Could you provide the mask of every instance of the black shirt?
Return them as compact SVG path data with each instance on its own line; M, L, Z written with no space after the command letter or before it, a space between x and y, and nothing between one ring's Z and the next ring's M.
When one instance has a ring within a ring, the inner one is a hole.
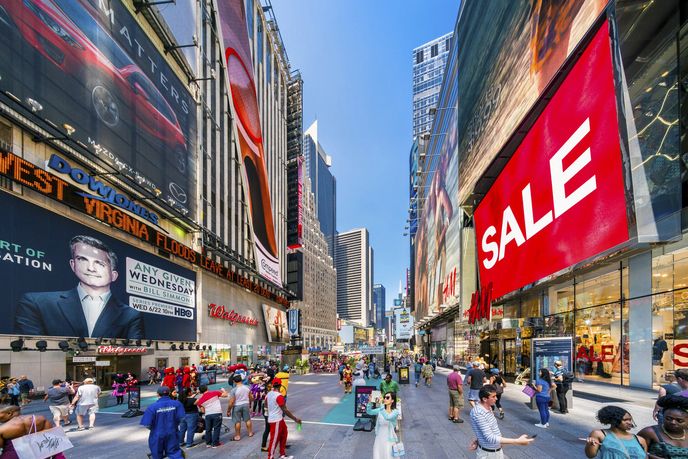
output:
M484 384L485 375L484 371L477 368L473 368L467 375L471 377L470 386L470 390L478 390L482 388Z

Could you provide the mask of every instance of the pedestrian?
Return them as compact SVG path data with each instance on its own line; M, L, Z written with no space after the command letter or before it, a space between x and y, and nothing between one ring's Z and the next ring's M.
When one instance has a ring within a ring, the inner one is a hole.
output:
M76 414L78 426L77 430L82 431L86 429L84 426L84 416L88 415L89 423L88 429L93 429L98 409L98 398L101 392L101 388L94 384L94 380L91 378L85 378L83 384L78 387L76 395L72 401L71 406L73 409L76 405Z
M13 440L35 432L40 432L52 428L53 424L43 416L38 414L30 415L21 415L21 410L19 406L14 405L10 405L0 409L0 447L3 451L0 455L0 459L20 459L13 445ZM66 459L62 452L45 459Z
M492 408L494 409L496 406L499 411L499 419L504 419L504 411L501 405L501 398L506 387L506 383L500 372L499 368L492 368L490 371L490 377L489 384L493 385L496 389L497 399L495 403Z
M267 452L268 450L267 444L269 436L270 430L269 422L268 421L267 396L273 389L272 384L272 377L266 381L265 388L266 393L265 396L265 400L262 405L262 414L264 418L264 431L262 436L261 449L262 452Z
M598 411L597 418L601 424L610 425L610 430L593 430L588 436L585 448L585 453L588 458L613 459L619 458L634 459L643 459L647 457L647 444L645 439L629 432L635 426L631 414L624 409L613 405L608 405Z
M127 384L125 381L123 374L117 374L114 379L112 387L113 388L112 395L116 397L116 404L119 405L123 404L125 393L126 395Z
M353 378L352 386L362 386L366 385L366 382L364 377L364 373L363 369L357 369L353 374L354 380Z
M1 378L0 379L0 404L3 404L7 403L10 397L9 396L8 383L9 385L9 376L5 376Z
M471 443L469 447L471 451L476 451L476 457L482 459L501 459L504 457L502 449L503 445L510 444L526 446L535 440L524 434L517 438L509 438L503 437L500 430L496 419L492 412L492 407L495 403L497 398L496 393L496 388L488 384L480 388L478 392L479 400L472 409L470 413L470 420L472 429L476 437Z
M574 378L573 374L564 370L563 363L560 359L554 362L555 369L552 374L553 380L556 385L556 392L560 414L568 414L568 408L566 396L567 392L571 389L571 385Z
M472 407L475 407L480 402L479 391L486 382L486 376L483 370L479 368L480 364L476 361L474 361L471 366L472 366L471 370L466 374L465 382L469 387L469 394L468 399Z
M415 386L418 387L419 383L421 377L423 364L420 360L416 360L414 364L414 368Z
M293 456L286 456L286 445L288 434L287 426L284 420L285 414L293 420L299 425L303 422L300 419L293 415L287 407L285 398L280 392L281 380L275 376L272 381L273 390L267 394L266 401L268 413L268 423L270 427L270 431L268 449L268 459L273 459L276 450L279 445L280 459L293 459Z
M431 387L434 369L432 365L429 361L426 361L426 362L422 369L422 373L425 383L426 386Z
M8 384L8 391L10 398L10 404L16 406L20 406L20 401L19 403L20 395L20 390L18 382L16 378L11 378Z
M147 375L149 379L148 385L153 385L156 381L156 369L153 367L149 367L148 372L147 370Z
M664 413L661 424L646 427L639 432L638 436L644 439L648 446L647 450L649 455L654 458L660 458L664 459L675 458L688 458L688 438L686 438L686 430L688 427L688 398L675 395L669 395L661 398L658 402Z
M70 424L69 417L69 409L70 407L69 394L74 392L72 388L58 379L52 380L52 387L47 392L43 400L48 402L55 426L60 426L60 421L62 421L65 426Z
M198 424L199 414L198 406L195 404L196 400L195 393L190 387L183 390L178 399L184 408L185 416L180 422L179 429L179 443L189 448L196 446L193 442L197 427Z
M552 382L549 370L545 368L540 368L539 375L535 382L535 388L536 392L535 399L538 409L540 417L540 423L535 424L536 427L545 428L549 427L549 421L550 417L549 408L549 404L551 400L551 390L555 389L556 385Z
M350 365L347 363L343 371L344 392L345 394L350 393L351 393L352 387L353 374L350 368Z
M140 422L140 424L146 427L150 430L148 442L152 459L161 459L165 457L172 459L181 459L184 457L179 444L179 434L178 432L180 421L185 418L185 411L183 405L179 401L170 399L170 392L169 388L165 386L160 386L157 391L159 399L147 407Z
M459 373L460 365L454 365L452 373L447 378L447 382L449 397L449 407L448 412L449 420L455 423L461 423L465 422L460 418L460 411L464 404L463 396L462 379Z
M377 416L375 426L375 432L376 436L373 448L373 459L393 459L392 446L399 441L395 431L399 412L396 408L397 397L395 392L385 392L382 400L378 399L374 402L379 408L373 408L373 404L370 401L366 406L366 412L370 415Z
M206 447L210 447L215 448L223 444L219 441L222 420L222 411L220 398L225 398L229 395L223 387L218 391L208 391L207 385L201 385L199 389L202 396L194 403L199 407L199 411L204 412L205 424L205 435Z
M339 383L340 385L343 384L343 372L346 367L346 366L343 361L341 362L340 363L338 368L339 378Z
M34 385L32 380L28 379L26 375L21 375L18 381L21 399L21 405L23 406L29 404L31 401L30 397L33 393L34 389Z
M677 379L676 374L667 374L666 378L668 382L668 384L661 385L658 392L658 396L657 400L667 395L671 395L679 393L682 389L680 385L677 383ZM661 408L656 402L653 411L653 417L657 422L657 424L661 426L663 423L663 413ZM677 373L686 376L684 373L687 370L680 369L675 372Z
M385 376L384 380L381 381L379 388L382 394L389 392L394 392L395 394L399 392L399 386L397 382L392 379L392 374L388 372Z
M252 423L249 409L253 400L250 388L243 383L241 375L234 375L234 387L230 393L227 411L227 416L232 418L235 428L235 435L232 441L239 441L241 438L241 421L245 422L249 437L253 437Z
M674 375L676 379L676 383L681 387L681 391L676 394L686 397L688 397L688 369L682 368L675 371Z

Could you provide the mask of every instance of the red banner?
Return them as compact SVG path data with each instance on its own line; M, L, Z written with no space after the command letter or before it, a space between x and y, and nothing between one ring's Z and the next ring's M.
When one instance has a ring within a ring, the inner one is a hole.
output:
M605 22L531 129L475 212L480 280L482 289L492 283L492 297L496 298L625 242L629 239L620 149L608 24Z

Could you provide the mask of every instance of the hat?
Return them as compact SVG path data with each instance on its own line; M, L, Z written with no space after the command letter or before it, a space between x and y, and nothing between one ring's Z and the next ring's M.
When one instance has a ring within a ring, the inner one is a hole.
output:
M282 381L281 380L281 379L276 377L272 379L272 385L275 386L281 386Z
M474 362L472 362L472 366L475 367L479 367L480 363L476 361Z
M157 390L158 395L163 396L169 395L170 394L170 390L169 387L165 386L160 386Z
M88 378L84 379L83 383L86 384L90 384L94 383L94 379L92 378Z
M554 362L554 365L558 366L562 366L563 364L564 363L560 360L558 360Z
M492 368L490 371L490 373L497 375L499 374L500 370L497 368Z
M289 365L284 365L283 370L284 371L286 372L289 371L290 367Z
M453 370L458 371L460 370L460 366L458 365L453 365Z

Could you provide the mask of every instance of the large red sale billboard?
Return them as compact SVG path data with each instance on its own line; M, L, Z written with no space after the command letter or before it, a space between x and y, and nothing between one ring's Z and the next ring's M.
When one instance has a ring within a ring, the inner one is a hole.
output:
M621 244L629 239L628 224L618 129L608 23L605 22L533 126L475 212L475 221L481 289L491 285L494 299Z

